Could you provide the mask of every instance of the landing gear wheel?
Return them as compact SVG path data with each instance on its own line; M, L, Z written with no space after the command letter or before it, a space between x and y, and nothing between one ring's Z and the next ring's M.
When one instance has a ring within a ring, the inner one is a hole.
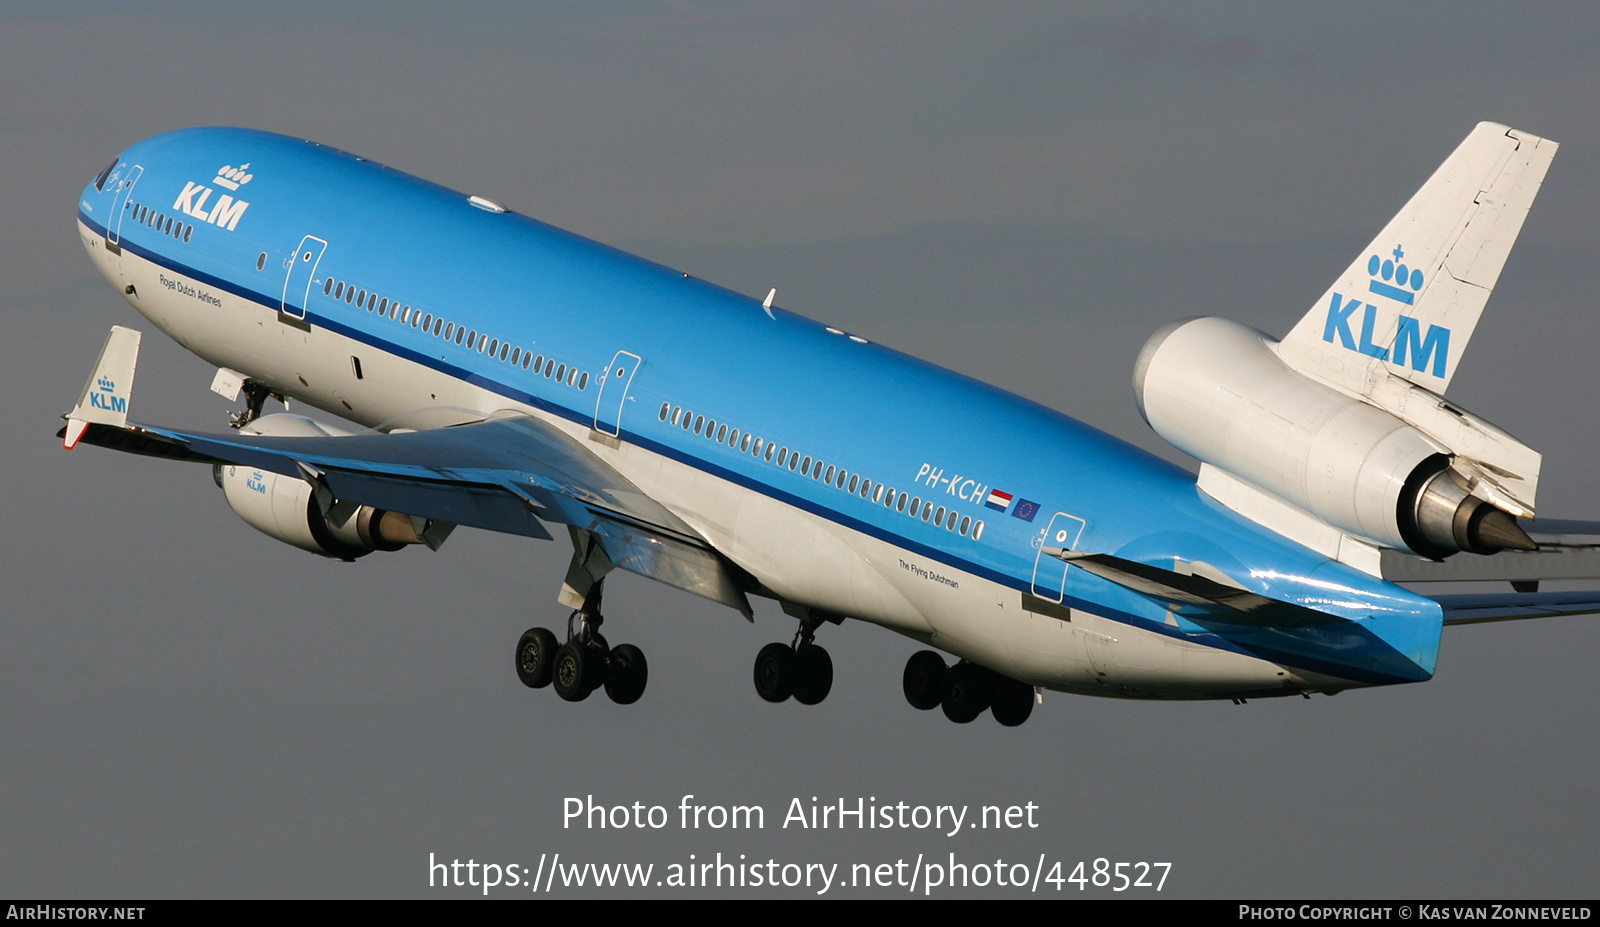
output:
M617 704L632 704L641 697L646 687L648 671L645 656L639 648L629 644L623 644L610 651L609 664L604 687L609 698Z
M1002 677L997 682L991 707L992 716L1003 726L1012 727L1020 726L1028 719L1035 704L1034 693L1032 687L1013 679Z
M784 702L794 693L799 675L795 651L787 644L775 642L764 647L758 654L754 669L754 681L757 692L766 701L776 703Z
M798 668L798 682L794 690L794 698L803 705L814 705L823 701L830 692L833 679L833 667L830 655L824 648L813 644L802 646L795 655Z
M973 720L989 706L990 694L990 682L987 671L981 667L971 663L960 663L948 670L941 704L946 717L953 722L964 724Z
M924 650L914 654L908 659L903 675L903 688L906 699L915 709L930 710L940 705L947 671L943 658L936 651Z
M556 651L553 669L553 681L556 692L563 700L574 702L584 700L596 687L602 666L595 658L595 653L582 645L570 640Z
M517 674L522 683L531 688L542 688L550 685L555 655L558 648L554 634L545 628L531 628L523 634L517 645L515 663Z

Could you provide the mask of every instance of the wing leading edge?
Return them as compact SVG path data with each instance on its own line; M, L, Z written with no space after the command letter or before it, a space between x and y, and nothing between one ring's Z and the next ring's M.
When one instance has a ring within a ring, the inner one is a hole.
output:
M85 443L141 455L196 462L250 467L309 482L324 515L340 523L362 505L435 521L551 540L547 522L569 525L577 551L561 601L582 600L584 584L573 586L574 577L588 575L596 579L615 566L731 606L750 619L753 613L744 590L758 585L673 513L647 495L575 439L534 417L504 412L483 421L431 430L390 434L290 436L246 433L204 434L126 423L124 400L119 416L85 416L75 407L58 435L71 444Z

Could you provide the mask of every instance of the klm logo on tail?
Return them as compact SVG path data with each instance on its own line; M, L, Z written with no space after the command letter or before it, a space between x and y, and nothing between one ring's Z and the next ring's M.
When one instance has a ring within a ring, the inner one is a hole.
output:
M105 377L100 377L97 382L97 389L89 391L89 402L91 407L108 411L125 414L127 409L127 398L114 395L115 389L115 382Z
M1403 366L1409 363L1415 371L1430 371L1434 377L1445 378L1448 363L1450 330L1440 325L1429 324L1425 327L1413 317L1401 314L1391 356L1390 349L1372 343L1378 310L1376 305L1364 302L1358 297L1345 298L1336 291L1332 296L1322 340L1332 344L1336 337L1343 347L1380 360ZM1424 283L1424 275L1420 269L1409 268L1401 262L1404 257L1403 247L1395 246L1392 259L1382 259L1377 255L1371 256L1368 263L1369 292L1409 306L1413 304ZM1350 326L1357 309L1362 310L1359 341Z

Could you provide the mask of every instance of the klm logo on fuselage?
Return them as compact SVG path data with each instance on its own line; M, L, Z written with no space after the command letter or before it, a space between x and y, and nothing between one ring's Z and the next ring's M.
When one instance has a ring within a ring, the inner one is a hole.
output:
M1450 329L1429 323L1423 330L1423 323L1410 316L1401 314L1392 349L1373 343L1377 320L1378 307L1357 297L1346 298L1336 291L1332 296L1322 339L1330 344L1337 340L1343 347L1380 360L1402 366L1409 364L1414 370L1431 372L1434 377L1445 378L1449 353ZM1368 261L1369 292L1408 306L1413 304L1424 283L1424 273L1399 262L1404 258L1403 247L1395 246L1392 260L1373 255ZM1361 310L1359 339L1351 327L1358 310Z
M214 203L207 204L215 191L212 187L187 181L185 186L178 196L172 208L197 219L233 231L250 204L227 193L221 194ZM253 178L253 174L248 173L249 163L236 167L225 165L211 181L214 186L236 192Z
M102 376L97 382L95 390L90 391L89 400L90 407L112 412L125 414L127 407L127 398L114 395L115 389L115 382Z

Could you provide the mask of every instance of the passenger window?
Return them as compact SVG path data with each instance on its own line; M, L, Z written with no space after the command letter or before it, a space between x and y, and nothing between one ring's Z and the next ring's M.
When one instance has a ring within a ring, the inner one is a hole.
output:
M705 419L704 416L697 416L696 419L693 431L697 435L701 434L705 423Z
M413 311L408 305L404 311L410 314L411 318L410 324L415 330L422 321L422 313L419 311ZM426 331L425 326L422 330Z
M706 431L706 437L714 437L714 433L716 429L716 423L714 419L707 420Z
M984 528L984 522L981 520L974 525L971 536L975 541L981 538Z
M487 334L480 334L478 338L477 348L476 349L478 353L483 354L489 341Z
M716 439L720 444L725 441L729 430L725 424L719 427Z
M324 289L324 295L328 295L331 294L333 288L334 282L333 278L326 278Z
M496 338L489 343L488 353L492 356L497 352L499 345L498 339Z
M450 322L445 325L443 336L447 341L451 339L455 327L453 322Z
M577 386L577 390L581 391L585 390L589 376L587 372L584 372L580 374Z
M851 476L847 491L853 494L858 490L859 476Z
M934 524L942 524L944 519L945 509L942 505L937 508Z
M913 496L911 502L908 514L914 518L920 514L921 503L920 497Z
M444 320L440 319L435 319L432 329L433 336L440 336L444 325Z
M377 311L379 315L386 315L389 303L388 298L382 298Z
M675 407L672 409L670 423L675 426L679 424L682 412L681 407Z
M803 460L800 471L803 475L809 475L812 461L810 457L806 456Z
M522 366L525 370L529 369L533 362L533 356L525 353L522 362Z
M777 464L781 467L786 465L787 461L787 449L783 448L778 451L777 456Z
M838 474L835 484L836 488L844 489L846 484L847 471L841 469Z
M921 516L922 520L925 522L929 521L934 507L931 502L925 502L923 505L923 510Z
M738 449L740 430L735 428L730 431L727 442L729 446Z
M567 380L567 385L571 386L575 385L578 379L578 371L575 367L569 369Z
M666 421L671 410L671 406L670 402L664 402L659 413L659 419L664 422Z
M743 438L741 443L740 450L743 452L749 452L752 445L752 437L747 432ZM756 456L759 456L759 447L756 452Z
M789 468L792 472L796 469L798 462L799 464L800 457L798 453L790 453Z
M960 523L958 531L959 534L964 537L968 534L969 529L972 519L968 516L963 516Z
M686 410L682 422L682 426L686 431L691 430L694 416L693 413Z
M900 493L897 495L897 490L890 490L890 498L895 499L895 507L898 512L905 512L907 505L907 499L906 494Z
M546 362L544 371L544 375L547 379L552 377L556 368L556 362L552 359Z
M372 306L367 303L367 290L361 289L357 297L357 304L361 305L369 311L372 311Z
M542 373L543 361L543 356L539 355L535 360L533 364L533 369L535 373Z
M559 381L565 379L566 365L562 364L557 367L555 378Z
M834 466L830 465L826 468L825 481L829 483L833 483L835 471Z
M193 230L193 226L186 226L183 237L183 241L186 243L190 242Z
M521 357L522 350L519 346L512 350L510 358L510 363L514 366L519 364Z
M345 301L349 304L353 304L356 294L356 290L353 286L349 286L346 290Z
M257 264L257 270L259 271L264 268L267 258L266 252L259 253Z
M458 327L456 332L455 343L458 345L463 345L467 334L467 330Z

